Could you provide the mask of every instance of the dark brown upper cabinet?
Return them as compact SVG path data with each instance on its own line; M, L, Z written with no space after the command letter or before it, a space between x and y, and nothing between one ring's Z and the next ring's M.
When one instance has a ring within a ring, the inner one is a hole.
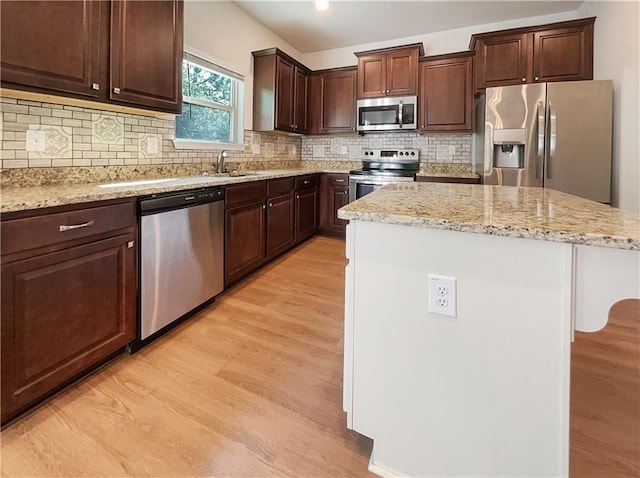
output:
M419 130L426 132L472 132L473 90L473 52L463 52L422 58L420 64L419 122Z
M593 78L593 32L595 17L577 20L473 35L469 48L476 51L475 82L476 92L489 87L539 82L560 81L589 80Z
M399 96L416 95L418 86L418 58L424 55L424 49L421 43L384 49L354 53L358 58L358 86L357 95L358 99L383 97L384 96Z
M307 103L309 70L304 66L277 48L252 52L254 60L253 117L253 131L280 131L298 133L307 133Z
M0 37L1 79L3 87L72 97L180 114L182 99L181 67L183 44L183 0L162 0L151 2L141 2L129 0L109 1L2 1L2 8Z
M111 2L110 70L111 74L109 97L113 101L165 111L180 113L182 101L182 85L181 81L183 48L183 2L178 0L148 2L135 0L120 0Z
M309 119L310 125L309 132L313 134L356 133L356 106L357 84L357 67L348 67L314 72L310 78L309 101Z
M99 2L89 0L73 1L3 1L1 6L0 25L0 52L2 85L11 88L28 87L92 98L99 97L101 88L107 87L101 84L100 76L101 17L104 10Z

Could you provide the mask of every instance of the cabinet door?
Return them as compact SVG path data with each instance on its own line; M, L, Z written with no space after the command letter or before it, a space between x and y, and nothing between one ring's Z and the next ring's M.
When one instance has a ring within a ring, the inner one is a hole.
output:
M288 249L294 244L295 235L294 194L290 192L289 194L268 200L267 209L267 259L270 259L282 252Z
M411 49L401 50L387 53L386 94L390 96L404 96L417 94L418 80L418 51L415 47Z
M183 0L140 1L132 0L112 1L110 53L111 57L111 74L110 99L138 106L145 106L169 112L180 113L182 106L183 9Z
M75 1L3 1L1 6L0 31L1 78L3 86L12 87L11 83L61 92L77 94L89 97L98 97L100 88L108 85L99 85L100 51L100 31L101 3L90 0Z
M326 173L321 175L320 198L320 212L319 225L320 231L327 233L344 234L347 222L337 218L337 210L344 205L348 203L349 198L348 191L348 175L344 174L336 174Z
M559 29L533 33L533 82L588 80L593 79L593 23L592 25Z
M501 36L493 38L479 39L476 44L476 90L491 87L527 83L531 77L530 54L530 33Z
M314 131L321 134L338 133L351 133L356 131L356 106L357 84L357 68L353 69L326 73L322 74L318 80L319 86L315 94L319 95L319 100L315 98L315 104L319 106L316 115L318 123Z
M295 70L295 92L294 111L295 115L294 122L294 128L297 133L307 133L307 98L308 76L306 72L296 67Z
M1 317L2 417L3 421L120 349L135 338L136 310L136 248L126 245L135 238L132 233L2 265L1 270Z
M386 92L386 76L387 72L386 59L386 54L380 54L376 55L369 55L358 57L358 99L367 98L375 98L385 96Z
M295 225L296 229L296 242L301 242L315 233L318 228L318 196L317 187L312 189L304 190L296 193Z
M277 91L276 98L276 129L287 131L294 131L294 125L295 77L295 66L282 58L278 57L276 69L276 87Z
M259 267L265 261L265 202L257 202L251 204L226 210L225 215L225 285L231 284Z
M419 100L420 130L425 131L472 132L473 91L472 86L472 58L468 57L439 60L427 61L420 64L420 91Z

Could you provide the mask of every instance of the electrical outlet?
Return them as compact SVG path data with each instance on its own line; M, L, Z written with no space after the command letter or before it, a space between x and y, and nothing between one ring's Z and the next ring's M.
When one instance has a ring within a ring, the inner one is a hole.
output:
M430 274L429 277L429 304L428 308L429 312L452 317L457 317L456 278Z

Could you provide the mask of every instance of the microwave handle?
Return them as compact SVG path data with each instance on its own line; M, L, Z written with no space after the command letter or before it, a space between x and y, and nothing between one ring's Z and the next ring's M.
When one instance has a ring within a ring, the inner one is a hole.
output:
M403 126L402 120L403 116L403 102L401 99L399 103L398 113L399 127L402 128Z

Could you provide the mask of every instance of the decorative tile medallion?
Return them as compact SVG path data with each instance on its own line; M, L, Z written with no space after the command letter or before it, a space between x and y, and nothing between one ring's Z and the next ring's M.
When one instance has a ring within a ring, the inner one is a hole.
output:
M68 127L45 125L40 125L30 124L28 130L40 131L45 133L45 143L44 148L40 151L28 151L28 159L71 159L73 156L73 142L72 127Z
M139 133L138 138L138 154L140 159L161 159L163 150L162 145L162 134Z
M92 116L92 144L111 144L124 145L124 119L113 115L98 114L94 113Z

